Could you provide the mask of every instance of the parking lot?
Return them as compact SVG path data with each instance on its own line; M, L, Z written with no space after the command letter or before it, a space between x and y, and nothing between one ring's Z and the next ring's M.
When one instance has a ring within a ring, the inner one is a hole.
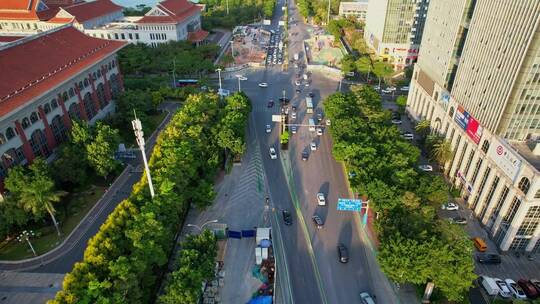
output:
M271 34L270 39L268 43L267 48L266 65L268 66L275 65L279 65L283 64L283 56L284 50L282 41L283 39L283 32L278 29L276 30L271 30Z
M499 254L501 258L501 264L482 264L475 260L475 273L479 275L483 275L496 278L505 279L509 278L517 281L522 278L529 279L540 279L540 257L536 256L532 256L533 260L529 260L528 256L524 255L518 256L511 252L502 253L498 252L496 244L491 240L487 231L483 229L480 223L473 213L467 206L463 199L459 198L453 201L459 206L457 210L442 210L440 207L437 212L439 217L444 218L449 220L453 218L461 218L466 220L466 224L462 224L465 230L471 238L476 237L482 238L487 244L487 253ZM416 141L417 137L414 130L414 125L406 115L401 115L401 123L397 126L404 132L411 132L414 136L413 143L418 144ZM392 95L383 93L383 107L395 111L397 110L397 105L389 100L393 100ZM428 164L429 162L425 155L421 155L419 164ZM436 164L430 163L435 169ZM475 257L479 253L475 251Z

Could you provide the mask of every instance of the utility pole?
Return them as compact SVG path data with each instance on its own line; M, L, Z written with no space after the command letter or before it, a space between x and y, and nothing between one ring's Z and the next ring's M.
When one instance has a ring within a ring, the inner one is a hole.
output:
M221 73L221 68L216 69L217 73L218 71L219 85L219 92L221 95L222 91L222 84L221 75L220 71Z
M134 112L135 118L136 119L132 120L132 125L135 135L137 143L141 151L145 168L146 173L150 192L152 198L154 198L154 190L153 186L150 172L146 156L144 135L141 122L136 116L135 109Z
M330 8L331 4L330 0L328 0L328 4L327 19L327 27L329 24L330 12Z
M226 7L227 15L229 15L229 4L228 0L226 0Z
M175 89L176 87L177 83L176 85L175 70L175 58L173 58L173 81Z

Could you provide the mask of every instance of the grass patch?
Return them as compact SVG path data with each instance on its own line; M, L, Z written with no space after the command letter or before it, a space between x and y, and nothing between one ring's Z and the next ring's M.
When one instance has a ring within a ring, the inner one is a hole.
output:
M59 218L64 218L65 220L60 222L60 227L63 234L59 239L55 229L52 225L35 229L29 228L35 232L36 237L32 238L31 242L38 255L42 254L56 247L66 238L101 197L105 192L106 187L91 185L88 189L68 195L65 200L65 211L58 209L59 213L62 212ZM31 250L26 242L20 243L14 238L0 250L0 260L18 260L33 257Z

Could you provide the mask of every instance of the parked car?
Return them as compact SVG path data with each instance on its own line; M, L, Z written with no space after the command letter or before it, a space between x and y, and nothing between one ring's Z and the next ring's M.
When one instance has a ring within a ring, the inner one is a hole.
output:
M479 263L486 264L499 264L501 263L501 259L499 255L497 254L477 254L476 259Z
M330 119L326 119L326 125L329 126L331 125L331 123Z
M536 279L532 279L528 281L530 281L530 283L531 283L535 286L540 296L540 280Z
M444 210L458 210L459 208L457 204L450 202L447 203L442 205L441 209Z
M319 229L323 228L324 223L322 219L317 215L313 215L315 216L312 216L312 219L314 223L318 230Z
M323 115L321 113L317 113L317 118L318 122L321 122L323 118Z
M285 225L292 225L292 217L291 213L287 210L283 210L282 213L283 218Z
M301 84L302 83L298 80L296 80L295 83L296 86L300 86Z
M317 147L316 143L315 142L311 142L310 144L310 148L312 151L316 151Z
M360 299L362 304L375 304L375 302L368 292L362 292L360 295Z
M295 126L291 126L291 130L292 134L296 134L297 132L297 127Z
M496 296L500 293L500 289L494 278L489 277L485 276L481 276L479 277L479 281L480 285L484 288L488 295L492 296Z
M523 290L514 280L510 279L506 279L505 282L508 287L513 295L516 299L527 299L527 297L524 292Z
M271 133L271 125L266 125L266 133Z
M393 92L387 89L382 89L381 92L387 94L391 94L389 93Z
M483 252L487 251L488 248L487 245L483 239L479 237L473 237L472 240L474 245L478 251Z
M500 296L504 298L509 298L513 295L512 294L509 288L506 283L502 280L497 278L494 278L495 283L497 284L500 290L499 293Z
M291 117L293 118L291 119L296 119L297 115L296 116L296 112L292 112Z
M260 86L258 87L264 88L268 87L268 84L264 82L257 84Z
M402 137L408 140L412 140L414 139L414 135L412 133L408 132L404 132L403 134L402 132Z
M423 171L427 172L431 172L433 171L433 167L430 165L419 165L418 168Z
M348 249L347 248L344 244L341 243L337 245L339 260L342 263L347 263L349 259Z
M539 297L540 293L539 290L537 290L534 284L529 281L528 281L525 279L519 279L517 283L523 290L527 297L531 299L535 299Z
M467 223L467 219L463 217L453 217L452 219L451 217L451 222L457 224L466 225Z
M268 108L272 108L274 105L274 101L272 100L270 100L267 105Z
M270 158L272 159L276 159L278 158L277 155L276 151L274 147L270 147L269 150Z
M298 88L296 89L295 90L296 93L301 93L301 89Z
M315 96L313 92L309 92L308 95L309 97L313 98Z
M303 161L307 161L309 157L309 153L307 151L303 151L301 155L302 155L302 159Z
M318 205L323 206L327 205L326 204L325 195L322 193L317 193L317 201Z
M316 134L319 136L322 136L323 135L323 131L322 128L317 128Z
M392 86L386 88L387 90L393 92L391 91L396 91L396 87Z
M402 123L403 122L399 119L393 119L392 118L391 123L397 125L401 125Z

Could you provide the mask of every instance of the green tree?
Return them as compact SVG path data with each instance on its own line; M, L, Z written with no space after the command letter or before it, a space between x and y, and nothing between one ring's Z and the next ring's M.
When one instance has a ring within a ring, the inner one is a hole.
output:
M12 170L6 179L6 188L14 193L19 201L20 206L26 211L31 213L37 218L41 218L46 211L51 218L59 236L62 235L55 217L56 210L54 208L53 203L60 201L65 192L55 190L54 182L50 176L48 165L43 159L37 158L29 167L29 171L19 166ZM13 182L14 177L21 180L18 182ZM22 183L24 186L20 187Z
M453 154L450 142L446 141L444 139L434 144L431 153L431 158L435 161L437 161L443 167L445 163L449 161Z
M356 69L361 73L367 74L373 71L373 69L370 57L368 56L362 56L355 61Z
M407 102L407 97L405 96L398 96L396 100L396 104L397 104L401 112L403 112L405 109Z
M3 200L0 200L0 239L5 239L9 235L13 233L18 229L28 223L31 219L25 211L21 208L20 208L18 200L16 200L14 196L7 195Z
M349 54L347 54L341 59L340 64L341 69L342 73L346 74L350 72L354 72L356 69L355 61L353 56Z
M118 161L114 157L114 152L116 151L119 142L118 131L105 124L98 122L96 125L95 136L91 143L87 144L86 149L89 165L93 167L97 174L106 179L108 175L116 169L118 165Z
M52 165L53 170L52 171L55 178L58 182L69 185L82 185L87 180L88 164L85 147L81 147L74 144L69 143L61 146L58 150L58 156Z
M385 78L391 75L394 71L391 65L388 63L380 61L377 61L373 63L373 73L379 78Z
M90 127L86 121L79 121L76 120L72 121L72 127L70 135L71 135L71 142L76 145L80 147L84 147L91 141L92 135Z
M419 121L417 125L415 126L415 130L417 133L422 139L423 140L425 140L428 135L430 134L431 130L431 122L428 120L424 119L420 121Z

